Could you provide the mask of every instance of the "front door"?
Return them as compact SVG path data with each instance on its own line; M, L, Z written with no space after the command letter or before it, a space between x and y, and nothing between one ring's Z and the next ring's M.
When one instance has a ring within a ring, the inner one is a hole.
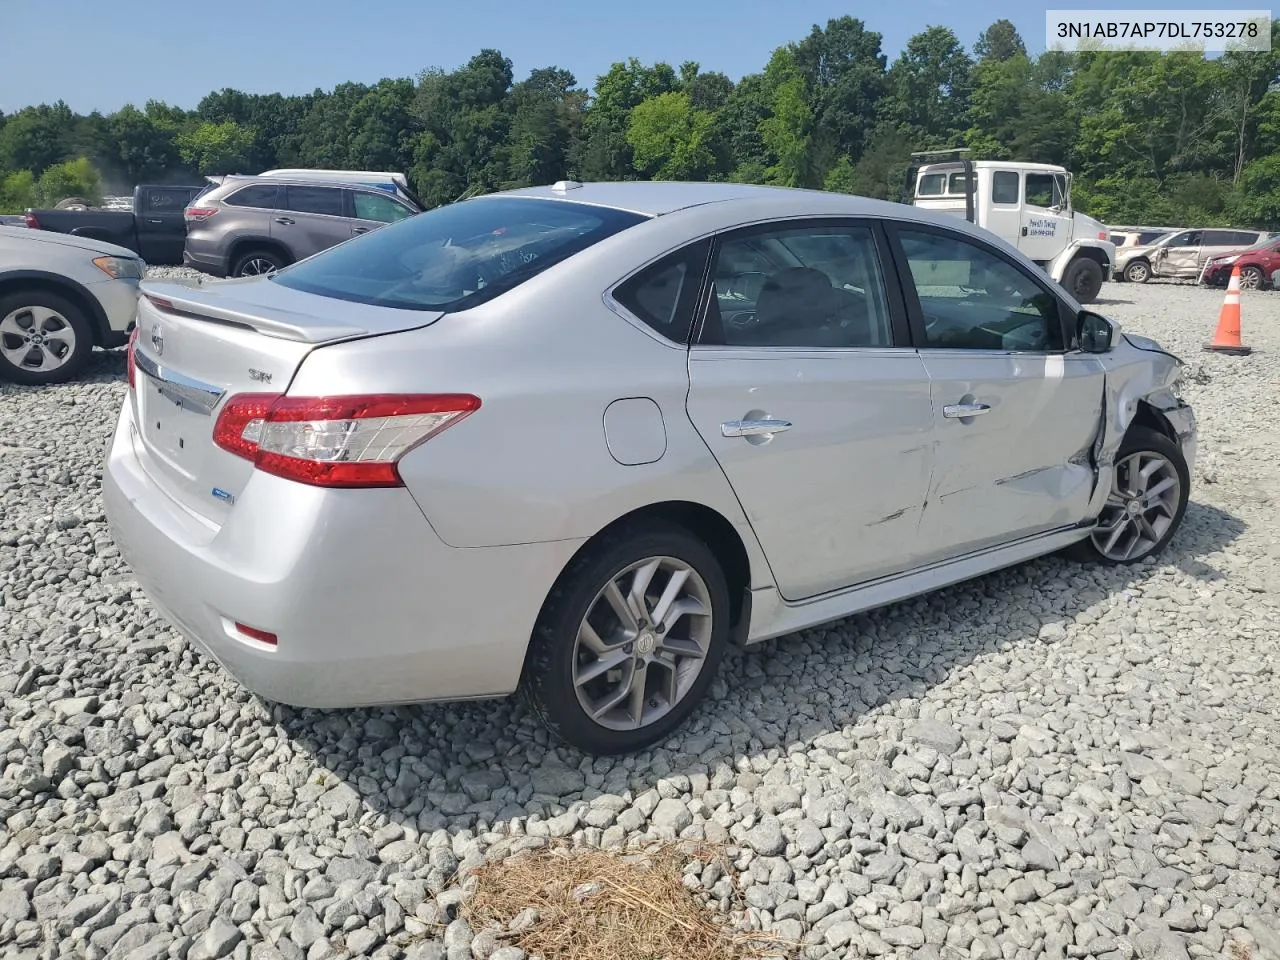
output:
M1022 226L1016 247L1033 261L1042 262L1050 261L1063 251L1072 239L1072 217L1067 202L1065 174L1041 172L1027 172L1024 176Z
M932 412L927 375L918 352L910 347L902 304L885 281L887 250L881 229L866 223L785 221L724 234L715 244L713 283L698 337L690 351L689 416L729 480L763 548L782 597L800 600L908 569L915 564L916 533L932 467Z
M271 228L272 237L283 242L295 260L303 259L351 238L351 221L346 214L342 188L307 185L287 185L284 189L285 210L276 211Z
M384 192L357 190L348 191L352 205L351 213L353 217L351 231L353 236L368 232L385 224L397 221L412 215L413 211Z
M1200 249L1202 244L1203 232L1199 230L1190 230L1180 232L1156 250L1152 258L1152 275L1163 277L1197 277L1200 269Z
M1089 453L1102 421L1104 372L1096 357L1064 350L1065 332L1059 302L1042 281L985 245L936 228L895 228L911 284L906 293L914 331L931 384L936 450L933 477L919 531L920 554L924 562L959 556L1078 522L1086 518L1095 478Z

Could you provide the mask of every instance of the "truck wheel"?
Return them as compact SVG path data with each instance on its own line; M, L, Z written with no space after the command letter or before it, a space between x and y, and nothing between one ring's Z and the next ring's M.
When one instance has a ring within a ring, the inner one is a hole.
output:
M56 203L54 208L58 210L88 210L91 206L89 201L83 198L77 197L71 197L60 200Z
M92 329L82 310L66 298L43 290L33 289L0 297L0 378L27 385L45 385L65 382L77 376L87 362L93 346Z
M1102 268L1093 260L1082 256L1074 260L1068 267L1063 280L1063 285L1081 304L1093 302L1100 292L1104 277Z
M240 256L236 261L231 272L231 277L242 277L268 275L274 273L285 265L283 258L273 251L261 249L252 249Z
M1127 281L1137 283L1146 283L1150 278L1150 267L1146 260L1138 260L1129 264L1124 271L1124 276Z

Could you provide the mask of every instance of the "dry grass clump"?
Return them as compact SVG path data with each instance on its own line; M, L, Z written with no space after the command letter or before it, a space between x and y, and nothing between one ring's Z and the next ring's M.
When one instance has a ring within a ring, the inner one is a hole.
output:
M683 868L696 857L707 863L706 849L683 852L678 844L667 844L637 855L595 850L547 849L485 864L474 871L479 885L462 907L473 931L488 928L509 931L503 939L547 960L741 960L790 954L792 949L763 935L740 934L728 929L726 920L715 918L683 882ZM524 917L512 931L512 922L523 913Z

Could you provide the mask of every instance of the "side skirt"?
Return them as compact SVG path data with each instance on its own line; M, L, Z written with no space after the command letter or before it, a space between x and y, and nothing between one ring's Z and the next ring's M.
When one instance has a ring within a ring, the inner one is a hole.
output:
M745 643L753 644L924 594L1058 551L1088 536L1093 523L1045 533L986 550L796 603L783 601L774 587L751 590L751 623Z

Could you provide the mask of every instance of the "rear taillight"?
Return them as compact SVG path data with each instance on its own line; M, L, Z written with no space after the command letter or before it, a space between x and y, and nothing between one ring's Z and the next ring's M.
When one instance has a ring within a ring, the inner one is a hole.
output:
M135 352L136 344L139 334L139 328L135 325L129 336L126 356L127 358L127 373L128 383L131 390L136 388L136 373Z
M26 227L32 229L41 229L41 226L36 216L32 212L27 212L24 217Z
M396 464L407 452L479 409L480 399L467 394L377 395L322 397L289 397L278 394L239 394L228 399L214 426L214 442L223 449L253 462L258 470L306 484L325 487L395 487L403 485Z
M189 207L184 212L184 218L188 221L203 221L213 216L218 212L218 208L204 207Z

